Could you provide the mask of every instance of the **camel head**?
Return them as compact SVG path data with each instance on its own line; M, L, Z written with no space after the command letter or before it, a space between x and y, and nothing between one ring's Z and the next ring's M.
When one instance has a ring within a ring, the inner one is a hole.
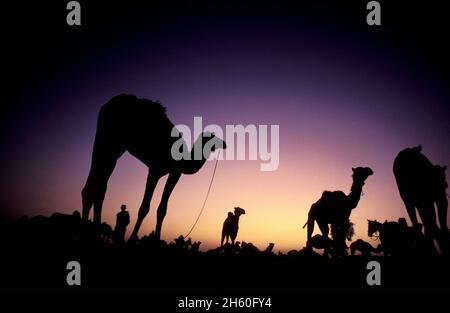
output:
M211 154L213 152L218 149L226 149L227 145L226 145L225 141L219 138L213 133L207 132L202 132L198 138L195 142L193 147L191 151L191 155L190 160L186 160L180 161L181 167L181 172L184 174L193 174L199 171Z
M198 156L194 154L196 153L194 149L200 148L203 155L206 159L208 158L210 154L218 149L226 149L227 147L225 141L214 135L216 134L209 132L202 132L197 139L191 152L192 156L192 159L197 159L193 157L197 156L198 159Z
M352 168L353 173L352 176L354 182L358 182L362 184L364 184L365 181L369 176L374 174L373 170L371 168L367 167L359 167L355 168Z
M241 215L245 214L245 210L239 207L235 207L234 210L234 212L235 216L239 217Z

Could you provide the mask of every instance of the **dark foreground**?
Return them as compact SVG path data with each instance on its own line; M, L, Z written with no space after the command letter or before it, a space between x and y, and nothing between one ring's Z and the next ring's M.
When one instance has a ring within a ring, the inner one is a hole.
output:
M450 290L450 261L448 257L366 257L356 256L337 259L327 259L317 255L296 253L288 255L276 255L269 251L265 252L242 248L237 254L233 250L201 252L193 249L194 244L187 248L185 240L168 244L148 237L129 244L114 244L92 234L84 236L77 223L51 223L47 218L40 218L38 223L19 223L12 228L3 228L4 232L1 237L0 286L2 301L14 299L14 305L29 304L36 305L36 299L46 304L61 300L66 304L83 306L85 302L95 301L101 305L125 305L130 311L130 305L140 305L145 302L146 311L168 311L195 312L218 311L231 312L240 311L247 312L300 311L305 307L313 306L321 311L348 309L360 302L369 308L375 300L375 308L387 301L393 301L403 308L407 306L416 308L420 304L428 308L446 303ZM371 270L366 268L370 261L377 261L380 266L381 285L369 286L366 280ZM80 266L79 274L81 285L69 285L67 281L73 279L73 267L67 268L70 261L77 261ZM210 300L212 305L208 307L185 308L197 300Z
M435 301L450 293L449 280L449 258L438 257L429 259L405 259L377 257L365 258L357 256L334 260L317 257L264 255L246 256L195 254L177 251L153 251L139 246L109 247L82 249L69 251L61 247L44 248L30 247L26 249L9 248L3 256L1 262L1 291L17 295L36 294L58 294L62 296L115 295L143 298L161 308L184 310L178 307L180 299L213 299L222 306L216 309L222 309L224 297L248 297L271 298L272 307L301 306L306 302L315 301L320 306L332 305L328 302L333 297L339 298L346 303L353 298L367 297L369 299L387 297L409 301L416 295L433 297ZM365 280L369 271L365 268L370 260L377 260L381 266L381 286L369 286ZM81 286L68 286L66 280L70 270L66 269L68 261L78 261L81 267ZM275 308L265 307L256 311L273 311Z

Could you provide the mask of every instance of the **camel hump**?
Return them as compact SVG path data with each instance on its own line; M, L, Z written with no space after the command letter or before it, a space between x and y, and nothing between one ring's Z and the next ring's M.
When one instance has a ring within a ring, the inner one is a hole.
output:
M422 153L422 146L420 145L418 146L404 149L398 153L394 161L394 171L407 167L431 167L432 165L431 161Z
M322 193L322 198L320 198L324 201L341 201L346 199L346 195L341 191L327 191L327 190Z
M137 97L133 95L127 94L120 94L112 98L105 104L101 108L99 114L99 122L107 119L111 119L115 115L119 115L122 110L122 115L126 109L127 106L129 111L132 107L136 106L137 101Z
M393 171L398 184L401 189L405 186L414 185L418 188L426 188L434 181L433 172L433 163L421 152L422 148L421 146L415 146L417 147L407 148L399 152L394 161L393 167Z
M126 94L122 94L111 98L100 110L97 125L97 136L104 141L121 142L127 145L133 142L143 143L149 141L148 134L159 134L153 139L158 140L159 136L169 136L174 125L171 123L166 114L166 109L160 103L145 99L139 99L134 95Z
M105 104L102 107L99 114L99 118L112 118L123 119L129 116L135 119L142 118L148 118L149 115L166 115L166 108L158 102L146 99L138 99L135 95L127 94L121 94L116 96L111 99Z

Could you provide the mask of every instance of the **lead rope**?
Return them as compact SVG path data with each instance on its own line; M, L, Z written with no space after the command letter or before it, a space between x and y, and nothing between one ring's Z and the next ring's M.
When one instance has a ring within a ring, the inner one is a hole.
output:
M189 231L184 237L185 238L187 238L193 230L195 227L201 216L206 204L207 200L209 196L212 185L215 175L218 163L220 156L221 150L220 150L217 157L213 172L210 183L208 188L207 193L205 198L201 209L197 217L197 218Z

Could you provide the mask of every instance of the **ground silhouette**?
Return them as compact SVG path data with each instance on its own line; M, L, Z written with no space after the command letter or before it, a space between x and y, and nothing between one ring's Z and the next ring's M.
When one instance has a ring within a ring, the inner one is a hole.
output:
M226 148L225 142L210 133L202 133L194 144L188 159L175 160L171 153L174 143L180 139L182 135L173 136L174 126L165 113L165 108L158 103L145 99L139 99L133 95L122 94L114 97L102 107L99 114L90 170L86 183L82 191L82 203L83 207L82 216L84 221L88 220L91 207L95 207L93 221L97 224L101 224L101 210L107 187L107 183L114 169L117 160L127 151L149 167L144 197L140 206L137 220L131 235L131 239L136 239L141 225L150 208L150 202L155 188L159 179L168 174L162 197L157 210L157 222L155 232L155 237L160 238L162 224L166 214L169 197L182 174L193 174L199 171L209 156L215 149ZM182 141L183 152L187 152L186 142ZM207 143L209 148L203 154L203 149Z
M108 291L128 292L178 293L184 295L197 291L202 293L212 291L226 294L231 291L246 294L251 291L262 293L293 292L297 293L351 291L374 292L366 283L366 265L369 260L376 260L382 264L383 285L380 290L391 291L398 288L420 290L425 286L432 291L448 291L449 271L447 258L421 258L419 254L414 257L403 258L398 254L394 257L371 256L365 255L356 257L350 256L342 258L325 258L314 252L303 249L274 253L274 243L269 243L266 249L260 249L252 243L244 241L226 244L205 252L200 250L200 242L180 236L168 242L157 239L154 231L133 241L122 244L109 240L105 241L101 234L101 227L90 221L83 222L79 213L68 214L56 213L49 217L45 216L25 217L2 231L9 236L0 238L3 255L0 261L0 289L39 291L48 290L74 292L73 287L67 287L65 269L68 261L75 260L81 263L82 271L82 285L75 292ZM315 234L313 242L327 241L332 239Z
M419 146L411 148L407 148L398 153L394 161L393 170L399 191L406 208L408 214L414 227L420 226L416 214L416 209L418 211L424 227L424 233L430 247L434 247L433 240L436 239L441 249L445 254L449 253L448 248L448 234L447 217L448 203L446 191L448 185L446 179L446 166L433 165L421 151L422 147ZM440 228L438 228L436 222L435 202L436 203Z

